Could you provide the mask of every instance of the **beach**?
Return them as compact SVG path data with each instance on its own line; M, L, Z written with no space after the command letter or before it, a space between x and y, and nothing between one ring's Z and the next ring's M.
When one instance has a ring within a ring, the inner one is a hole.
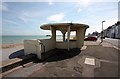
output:
M13 48L19 46L23 46L22 42L21 44L2 44L0 48L1 49Z
M1 50L0 54L0 58L1 60L0 61L4 61L9 60L10 56L11 55L16 52L20 50L23 50L24 49L24 45L22 44L3 44L2 46L1 44L0 52Z
M10 60L9 59L12 54L13 57L13 53L14 53L17 52L17 56L19 54L21 54L16 51L19 51L24 49L24 40L33 39L47 39L51 37L47 37L44 35L5 35L1 37L3 38L1 39L0 40L1 41L3 42L0 44L0 58L1 60L0 61Z

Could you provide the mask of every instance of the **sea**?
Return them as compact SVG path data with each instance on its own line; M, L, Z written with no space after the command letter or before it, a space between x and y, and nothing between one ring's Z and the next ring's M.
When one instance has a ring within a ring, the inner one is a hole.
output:
M23 44L24 42L24 40L37 39L50 39L52 37L48 35L49 36L45 35L7 35L9 36L5 35L5 36L1 36L0 43L1 44ZM56 38L56 40L61 40L62 39L62 35L57 35Z

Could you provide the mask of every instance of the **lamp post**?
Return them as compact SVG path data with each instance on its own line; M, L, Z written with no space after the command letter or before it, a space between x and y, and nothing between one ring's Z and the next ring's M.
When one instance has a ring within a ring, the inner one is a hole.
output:
M103 42L103 23L106 21L102 21L102 33L101 38L101 42Z

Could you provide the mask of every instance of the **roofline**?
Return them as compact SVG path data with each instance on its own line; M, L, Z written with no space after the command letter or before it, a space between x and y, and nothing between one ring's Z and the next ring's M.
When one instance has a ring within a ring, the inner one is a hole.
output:
M48 29L44 29L45 26L51 26L64 25L68 26L71 25L81 25L81 27L84 27L89 28L89 26L85 24L75 23L47 23L49 24L44 24L40 26L40 28L46 30L50 30Z

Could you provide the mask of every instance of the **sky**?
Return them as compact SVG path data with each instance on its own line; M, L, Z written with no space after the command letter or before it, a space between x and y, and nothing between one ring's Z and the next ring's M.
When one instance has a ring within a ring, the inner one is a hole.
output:
M2 15L0 15L2 21L0 21L0 22L2 25L2 29L0 29L1 32L2 30L2 35L47 35L51 33L52 32L40 29L40 25L50 23L70 23L68 22L77 23L85 24L89 25L89 27L86 32L86 35L95 31L101 32L102 25L102 21L106 20L105 21L103 25L105 30L108 26L110 26L114 24L118 21L118 1L114 2L101 2L94 2L89 0L85 0L76 2L55 2L51 0L50 1L42 2L3 2L0 5L0 13L2 13ZM58 35L62 33L58 32L57 32ZM72 34L74 34L73 32Z

